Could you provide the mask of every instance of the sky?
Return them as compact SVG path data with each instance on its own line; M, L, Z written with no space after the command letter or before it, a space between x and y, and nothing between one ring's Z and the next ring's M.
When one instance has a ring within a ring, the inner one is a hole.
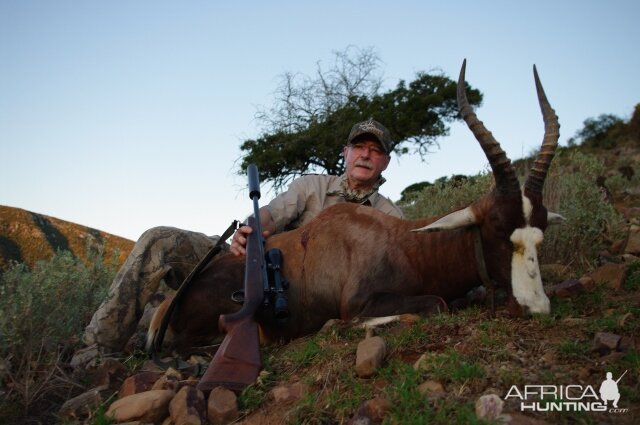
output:
M246 190L246 177L238 174L242 140L260 136L261 126L256 117L257 109L271 107L280 78L285 72L313 75L318 62L329 67L336 53L350 46L373 49L382 61L383 91L394 88L399 80L412 81L418 72L436 70L456 80L463 58L467 59L466 80L485 95L477 113L513 161L539 148L544 130L534 88L532 65L536 65L549 100L559 116L562 145L581 128L585 119L611 113L627 120L640 99L640 55L638 51L640 4L637 0L581 1L399 1L185 1L0 0L0 204L37 212L135 240L149 227L168 225L212 235L221 233L233 219L244 219L253 209ZM397 201L403 189L413 183L456 174L475 174L487 169L487 161L468 129L456 122L447 136L439 139L440 148L422 160L416 156L393 156L380 192ZM261 205L275 196L267 185L263 185Z

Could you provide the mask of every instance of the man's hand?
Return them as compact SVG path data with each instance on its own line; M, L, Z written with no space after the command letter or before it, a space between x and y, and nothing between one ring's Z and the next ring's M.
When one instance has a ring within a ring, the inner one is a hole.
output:
M243 225L233 234L230 250L235 256L245 255L246 251L247 237L254 230L247 225ZM263 231L263 236L265 239L270 235L276 231L275 226L270 212L265 207L261 207L259 213Z
M244 225L239 228L233 235L230 250L235 256L245 255L246 251L247 237L253 230L251 227ZM263 237L266 239L269 235L269 231L264 230L263 233Z

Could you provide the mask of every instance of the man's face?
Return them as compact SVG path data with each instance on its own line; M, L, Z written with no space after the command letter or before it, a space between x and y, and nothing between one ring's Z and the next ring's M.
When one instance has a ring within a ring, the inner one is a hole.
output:
M347 175L350 187L357 189L363 189L371 187L378 179L380 175L387 167L390 160L390 156L386 154L376 139L372 136L365 136L344 147L344 155Z

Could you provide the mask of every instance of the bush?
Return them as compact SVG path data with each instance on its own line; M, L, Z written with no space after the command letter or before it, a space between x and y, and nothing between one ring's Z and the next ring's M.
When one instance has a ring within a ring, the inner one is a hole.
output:
M595 156L575 151L564 155L559 155L552 165L545 183L545 204L549 210L559 213L567 219L560 226L551 226L545 233L545 239L541 251L540 263L559 262L576 267L576 272L583 272L592 267L592 262L601 250L609 246L612 241L621 236L624 225L623 219L606 199L596 183L596 179L605 173L605 168L602 162Z
M433 185L425 187L420 191L414 191L406 193L406 198L402 201L399 204L406 216L411 219L436 216L441 215L466 206L478 199L487 192L488 192L493 184L493 176L490 174L480 174L475 176L464 179L459 178L441 179Z
M108 287L117 269L115 258L105 264L102 252L89 252L87 264L67 251L60 251L48 261L41 261L32 270L23 264L12 267L0 277L0 360L4 369L0 377L0 384L4 393L0 405L0 423L8 412L3 405L20 406L20 414L27 415L33 412L41 413L60 401L65 401L74 384L66 375L65 364L73 352L80 344L80 336L84 327L99 304L106 296Z
M541 264L559 262L577 267L575 272L582 272L589 268L591 260L614 239L618 237L623 225L623 220L610 203L606 202L596 183L596 178L604 174L604 166L595 156L560 149L549 171L545 184L544 195L547 208L564 216L567 220L562 225L549 227L545 233L545 241L540 251L540 260ZM425 188L421 191L412 193L400 205L408 218L436 216L467 206L478 199L489 190L493 182L492 174L482 174L466 179L450 179ZM520 167L524 167L529 161L521 161Z

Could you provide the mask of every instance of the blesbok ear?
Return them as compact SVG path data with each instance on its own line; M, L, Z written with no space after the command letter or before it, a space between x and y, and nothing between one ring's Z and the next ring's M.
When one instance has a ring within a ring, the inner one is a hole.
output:
M434 232L444 230L451 230L469 226L477 223L477 219L469 206L467 208L453 212L424 227L411 230L413 232Z
M547 221L548 225L553 225L562 224L565 220L566 222L566 218L559 214L549 211L547 213Z

